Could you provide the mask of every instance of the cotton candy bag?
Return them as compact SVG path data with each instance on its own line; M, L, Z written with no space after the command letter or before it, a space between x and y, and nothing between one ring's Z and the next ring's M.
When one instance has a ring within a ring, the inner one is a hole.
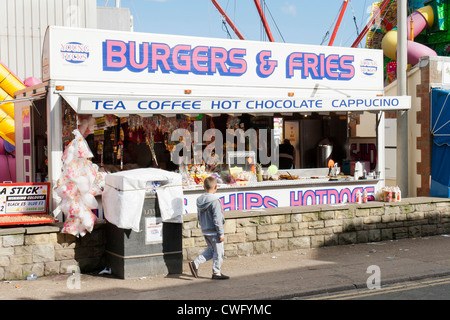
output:
M61 232L71 234L75 236L83 236L88 232L92 231L97 219L91 210L97 208L98 204L94 196L102 194L106 173L102 173L98 171L98 166L89 160L93 155L86 141L77 129L72 132L75 137L66 147L62 156L63 168L61 176L58 180L54 190L54 197L61 200L55 212L63 211L66 219L63 228Z

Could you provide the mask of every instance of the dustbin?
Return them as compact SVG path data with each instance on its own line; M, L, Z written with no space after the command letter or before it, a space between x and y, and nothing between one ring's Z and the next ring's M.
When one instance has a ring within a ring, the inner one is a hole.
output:
M128 279L169 274L182 274L182 224L178 223L162 222L157 196L145 196L142 213L139 226L141 231L137 232L130 229L122 229L111 223L107 222L106 227L106 259L113 274L122 279Z
M106 222L106 259L113 274L123 279L137 278L151 276L182 273L182 216L184 209L184 200L182 188L182 179L180 174L154 168L145 168L107 174L105 180L105 188L102 195L102 201Z

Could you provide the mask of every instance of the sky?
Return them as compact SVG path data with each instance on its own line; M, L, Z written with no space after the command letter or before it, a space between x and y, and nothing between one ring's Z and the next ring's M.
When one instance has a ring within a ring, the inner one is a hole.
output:
M222 17L210 0L120 0L120 7L129 8L134 20L134 32L140 32L221 38L239 39L229 25L224 26ZM280 42L317 45L327 45L336 23L340 11L344 0L317 0L313 1L299 0L260 0L261 4L265 3L265 14L275 41ZM253 0L218 0L218 2L246 40L268 41L257 10ZM357 36L357 31L362 31L369 19L371 3L376 0L350 0L347 7L333 45L335 46L350 47ZM97 0L97 6L115 6L115 0ZM364 47L364 39L359 47Z

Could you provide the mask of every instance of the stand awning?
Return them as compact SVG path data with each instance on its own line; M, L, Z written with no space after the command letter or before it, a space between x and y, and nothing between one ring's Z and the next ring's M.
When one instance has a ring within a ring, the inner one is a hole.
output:
M66 93L61 92L60 94L77 113L98 115L109 114L123 115L134 114L211 114L234 113L240 114L245 113L257 114L278 113L285 113L338 112L359 112L368 111L372 112L400 110L409 110L411 105L411 98L407 96L348 97L331 98L327 97L301 98L287 97L282 98L278 97L269 98L228 97L178 96L112 95L93 95Z

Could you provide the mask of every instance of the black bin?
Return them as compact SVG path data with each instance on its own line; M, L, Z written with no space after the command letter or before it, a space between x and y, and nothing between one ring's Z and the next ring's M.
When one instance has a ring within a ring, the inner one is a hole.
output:
M161 217L156 195L145 197L140 224L140 232L136 232L129 229L122 229L108 222L106 225L106 258L113 274L122 279L130 279L151 276L182 273L182 223L174 223L162 222L162 239L154 234L149 226L153 224L156 218L159 223Z

